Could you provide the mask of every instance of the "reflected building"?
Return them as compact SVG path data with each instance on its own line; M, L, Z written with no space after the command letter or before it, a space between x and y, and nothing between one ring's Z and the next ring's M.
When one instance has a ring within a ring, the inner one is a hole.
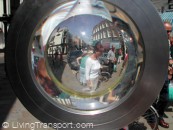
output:
M72 41L73 41L72 49L73 48L74 48L78 50L82 50L81 49L86 47L87 45L84 40L83 40L79 37L78 36L74 36ZM70 47L70 49L71 49L71 48Z
M62 29L57 29L56 33L55 31L54 33L50 39L49 42L48 47L49 45L48 50L48 56L49 56L53 57L55 54L60 55L66 55L68 51L68 48L67 48L69 41L70 43L71 37L71 36L67 28L60 28Z
M106 50L108 49L108 51L111 46L112 46L116 48L116 49L120 49L121 47L120 41L119 38L120 36L118 32L115 28L113 23L108 20L103 20L105 21L102 21L93 28L92 37L93 37L93 41L100 40L102 41L102 43Z

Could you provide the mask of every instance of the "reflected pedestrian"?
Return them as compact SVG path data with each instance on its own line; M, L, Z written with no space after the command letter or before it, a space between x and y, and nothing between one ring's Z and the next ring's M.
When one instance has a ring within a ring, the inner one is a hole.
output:
M109 68L109 72L111 76L114 70L114 65L116 61L115 54L115 49L112 45L112 47L110 47L110 49L108 53L107 58L109 62L108 64Z
M159 95L159 97L158 102L154 103L153 105L156 109L159 115L159 120L158 122L160 126L165 128L169 128L169 124L163 119L165 110L167 106L169 101L168 98L168 89L170 82L171 78L172 80L172 74L171 76L170 69L171 69L169 65L168 67L168 74L166 78L165 76L165 82ZM165 29L167 32L168 39L169 45L170 47L170 35L172 30L172 26L169 22L165 22L164 25ZM149 126L150 124L151 128L153 128L153 124L155 123L150 123L149 121ZM169 59L170 57L169 63L171 63L171 55L169 55ZM152 115L151 117L148 118L151 119L152 119ZM156 130L159 130L158 126Z
M86 78L86 73L85 75L86 69L85 71L86 67L86 62L89 56L87 53L84 53L83 55L77 58L77 62L80 66L79 72L80 76L79 79L80 77L80 84L84 86L86 86L87 83Z
M100 61L99 63L99 58L102 54L104 50L104 49L100 41L96 41L93 46L94 48L94 53L90 56L87 58L86 65L86 76L87 84L88 88L92 91L90 92L94 92L97 89L98 85L99 77L101 66Z

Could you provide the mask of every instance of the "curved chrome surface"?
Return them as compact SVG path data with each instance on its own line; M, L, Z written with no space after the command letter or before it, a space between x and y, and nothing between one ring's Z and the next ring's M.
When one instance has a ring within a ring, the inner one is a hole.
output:
M37 81L41 89L43 89L61 108L61 105L72 109L79 110L81 114L82 111L99 110L106 108L114 104L114 107L122 102L125 97L134 89L134 84L138 79L143 61L143 42L138 40L140 36L134 24L126 14L117 7L115 5L116 12L109 12L109 8L110 4L99 1L92 1L88 0L84 1L74 1L68 2L54 9L40 24L35 33L31 51L32 69L35 75ZM98 50L96 49L98 42L100 45Z

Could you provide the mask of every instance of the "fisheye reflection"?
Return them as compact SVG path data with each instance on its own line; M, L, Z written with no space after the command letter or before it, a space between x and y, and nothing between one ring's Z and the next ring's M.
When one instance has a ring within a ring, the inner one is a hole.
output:
M54 28L50 34L46 43L44 35L45 31L45 26L48 25L49 17L44 21L36 32L32 44L31 55L32 59L32 68L40 88L48 94L53 100L59 104L67 106L67 107L79 110L95 110L108 107L112 103L117 102L128 94L133 87L138 78L143 60L143 50L142 45L138 43L138 39L136 39L131 26L119 18L117 18L115 14L111 17L101 17L100 15L92 14L81 14L81 13L74 15L75 10L73 8L72 15L67 14L67 18L55 25L53 25ZM92 8L98 9L98 6L92 3ZM102 7L104 4L102 1Z
M53 32L51 36L47 45L47 55L48 63L56 79L65 87L71 89L74 93L74 91L83 93L90 94L98 92L98 93L103 91L105 92L109 90L110 86L116 86L121 79L123 75L124 71L122 71L126 68L125 61L127 64L128 57L127 48L129 47L125 43L120 41L120 36L122 33L117 31L115 26L113 23L98 16L86 15L76 16L68 19L59 24ZM129 50L134 53L135 53L135 49L134 45L128 45L131 47ZM91 19L90 23L86 22L87 19ZM132 54L134 59L136 54ZM113 87L110 88L113 89Z

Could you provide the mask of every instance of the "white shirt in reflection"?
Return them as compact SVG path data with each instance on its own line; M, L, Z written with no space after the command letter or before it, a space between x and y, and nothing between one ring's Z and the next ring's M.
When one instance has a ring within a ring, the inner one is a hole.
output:
M98 60L94 60L89 57L86 62L86 80L88 80L96 78L99 76L101 66Z

